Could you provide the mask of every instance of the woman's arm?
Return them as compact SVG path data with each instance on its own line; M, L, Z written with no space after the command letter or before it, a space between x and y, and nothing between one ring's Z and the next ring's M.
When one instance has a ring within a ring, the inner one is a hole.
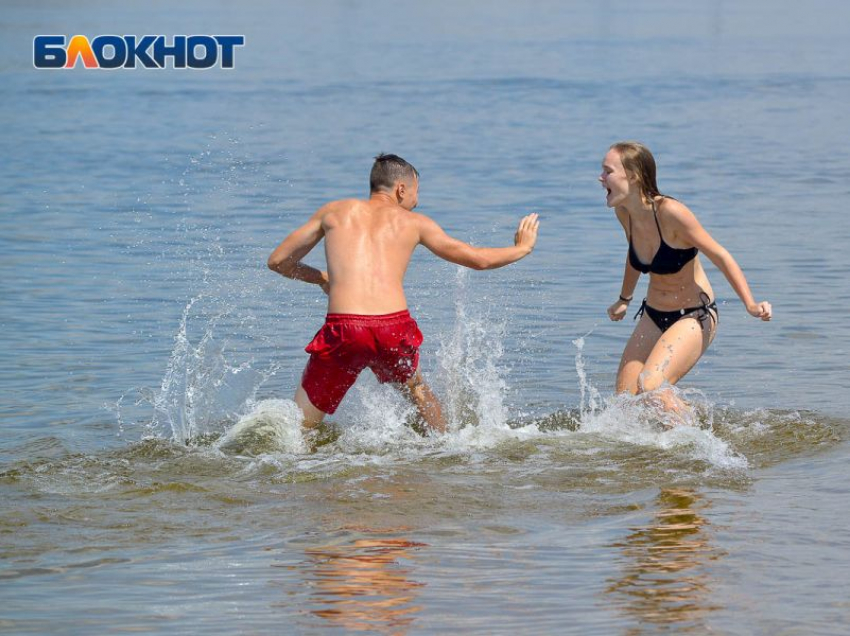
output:
M619 299L607 309L609 317L612 321L618 321L623 319L626 313L629 304L633 298L635 287L640 276L640 272L633 268L627 254L620 295Z
M607 309L608 317L613 321L619 321L623 319L629 304L633 298L635 288L641 273L632 267L627 253L620 295L619 299ZM620 209L615 210L618 219L626 235L627 243L630 239L627 227L627 211Z
M705 254L710 261L721 271L747 309L748 313L765 321L771 320L772 310L770 303L763 301L759 302L755 301L743 272L731 254L716 241L711 236L701 225L692 212L685 206L677 201L667 200L668 218L673 221L673 225L677 235L684 242L692 244Z

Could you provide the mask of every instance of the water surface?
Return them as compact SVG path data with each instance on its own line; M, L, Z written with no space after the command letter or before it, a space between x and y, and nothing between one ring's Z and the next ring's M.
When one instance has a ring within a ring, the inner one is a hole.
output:
M688 7L660 0L640 5L488 4L322 2L312 5L198 3L118 7L9 3L0 19L3 93L0 109L7 158L0 188L0 361L2 365L0 628L11 633L171 632L582 633L843 633L850 618L847 461L850 454L847 255L850 227L842 210L850 164L834 142L850 131L847 8L834 0L783 9L758 1ZM307 357L302 351L325 315L324 296L265 270L265 257L282 238L328 199L364 195L371 158L380 151L399 153L421 171L420 208L457 237L482 245L507 245L520 215L540 212L541 236L533 256L502 271L465 272L418 250L407 277L410 307L426 337L421 364L451 415L453 431L443 439L422 439L410 427L411 412L392 392L364 374L319 440L301 437L289 400ZM703 259L721 306L720 336L681 387L697 408L696 425L665 431L650 408L610 395L617 364L633 322L609 323L604 310L617 295L627 246L595 178L607 146L621 138L640 138L656 152L661 190L685 201L743 267L757 297L772 301L776 319L765 325L749 317L720 273ZM38 72L30 64L34 34L244 33L233 72Z

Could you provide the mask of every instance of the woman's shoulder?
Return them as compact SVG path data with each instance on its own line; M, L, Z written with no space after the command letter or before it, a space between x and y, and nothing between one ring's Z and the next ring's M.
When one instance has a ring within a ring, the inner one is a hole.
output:
M675 222L684 222L694 217L693 213L685 204L678 200L668 196L661 195L654 199L658 216L663 219Z
M627 228L629 214L627 210L623 207L615 207L615 215L625 231Z

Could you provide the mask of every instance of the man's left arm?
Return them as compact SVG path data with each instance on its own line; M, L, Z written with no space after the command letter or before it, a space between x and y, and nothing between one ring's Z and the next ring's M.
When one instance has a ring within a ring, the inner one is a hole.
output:
M326 206L317 211L305 224L290 234L271 254L267 263L270 269L282 275L292 279L320 285L324 291L328 293L328 277L327 273L300 262L321 240L324 236L322 221L326 211Z

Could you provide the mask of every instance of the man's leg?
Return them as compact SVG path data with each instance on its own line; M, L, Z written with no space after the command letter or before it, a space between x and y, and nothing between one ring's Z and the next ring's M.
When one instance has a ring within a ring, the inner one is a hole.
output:
M302 412L304 417L302 426L306 429L315 429L323 420L325 413L317 408L311 403L303 386L299 385L295 395L294 400Z
M446 432L446 423L443 416L440 403L422 377L418 368L413 376L403 384L397 385L405 396L415 405L426 425L434 432L441 433Z

